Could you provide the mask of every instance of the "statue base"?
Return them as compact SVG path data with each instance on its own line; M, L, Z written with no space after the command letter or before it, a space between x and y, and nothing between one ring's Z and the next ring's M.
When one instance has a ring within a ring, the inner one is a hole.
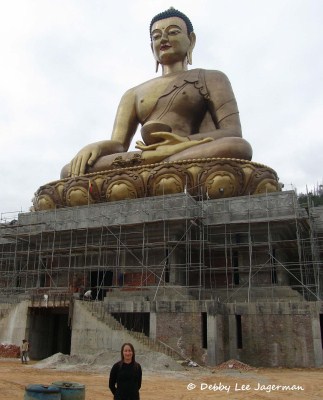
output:
M124 168L117 168L105 171L86 174L79 177L63 179L49 183L40 187L35 194L33 201L35 211L46 210L57 208L78 206L106 202L187 192L194 197L206 199L214 199L281 191L277 175L275 171L264 165L245 160L224 158L202 158L172 162L165 162L141 166L136 166Z

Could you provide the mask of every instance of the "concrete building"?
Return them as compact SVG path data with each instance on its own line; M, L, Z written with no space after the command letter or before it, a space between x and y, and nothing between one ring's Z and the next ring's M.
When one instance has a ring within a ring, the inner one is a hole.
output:
M323 282L322 265L323 243L323 207L300 207L293 191L213 200L194 199L186 193L19 214L18 219L10 222L3 221L0 232L0 287L1 299L0 340L18 344L26 336L31 342L31 357L39 360L58 352L77 354L92 354L109 348L118 350L125 339L133 341L138 348L156 348L174 357L191 359L200 364L215 365L232 358L257 366L321 366L323 337ZM92 301L83 300L83 293L92 289Z

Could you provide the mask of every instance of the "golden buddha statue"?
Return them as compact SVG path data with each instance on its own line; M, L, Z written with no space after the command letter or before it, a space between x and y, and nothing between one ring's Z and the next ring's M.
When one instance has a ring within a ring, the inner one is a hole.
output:
M177 192L183 191L183 186L203 186L202 192L214 198L226 196L241 195L246 193L278 190L277 175L269 168L251 162L252 148L242 135L237 103L230 82L224 73L214 70L188 69L188 64L192 64L192 54L196 39L192 24L188 17L179 11L172 8L155 16L152 20L150 26L151 47L156 63L156 73L161 65L162 75L139 85L129 90L123 95L118 108L110 141L106 140L87 145L61 171L61 181L51 184L50 190L47 184L37 191L34 203L36 209L44 209L64 205L76 205L90 202L107 201ZM136 145L137 151L127 151L140 123L143 141L138 141ZM261 178L250 186L250 178L260 173ZM91 193L86 193L86 183L90 180ZM205 171L210 171L209 177L205 177ZM137 178L133 180L133 174L138 174ZM151 182L157 177L157 181Z

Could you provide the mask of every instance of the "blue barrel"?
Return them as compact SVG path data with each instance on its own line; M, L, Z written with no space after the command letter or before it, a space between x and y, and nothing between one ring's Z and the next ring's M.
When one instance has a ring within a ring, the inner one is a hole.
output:
M61 393L58 387L51 385L53 386L48 386L40 384L32 384L27 386L26 385L25 391L24 400L61 400Z
M59 381L57 382L53 382L52 385L57 387L60 389L61 395L61 400L85 400L85 385L83 384L78 383L74 382L69 382Z

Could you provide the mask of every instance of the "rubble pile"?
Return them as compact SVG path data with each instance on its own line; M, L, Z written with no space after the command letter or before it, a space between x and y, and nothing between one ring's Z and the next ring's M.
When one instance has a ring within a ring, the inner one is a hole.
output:
M216 370L223 370L230 369L244 371L254 370L255 368L248 365L237 360L231 359L219 365L218 365L214 368L214 372Z
M87 370L105 373L110 370L113 364L120 359L120 351L108 350L110 351L101 352L91 355L65 355L61 353L57 353L41 361L34 365L34 368L47 368L70 371L71 370ZM136 359L141 365L143 369L154 371L182 371L185 369L182 366L170 357L162 353L151 351L138 351L136 354Z
M0 357L7 358L16 358L20 356L20 347L16 345L10 344L0 344Z

